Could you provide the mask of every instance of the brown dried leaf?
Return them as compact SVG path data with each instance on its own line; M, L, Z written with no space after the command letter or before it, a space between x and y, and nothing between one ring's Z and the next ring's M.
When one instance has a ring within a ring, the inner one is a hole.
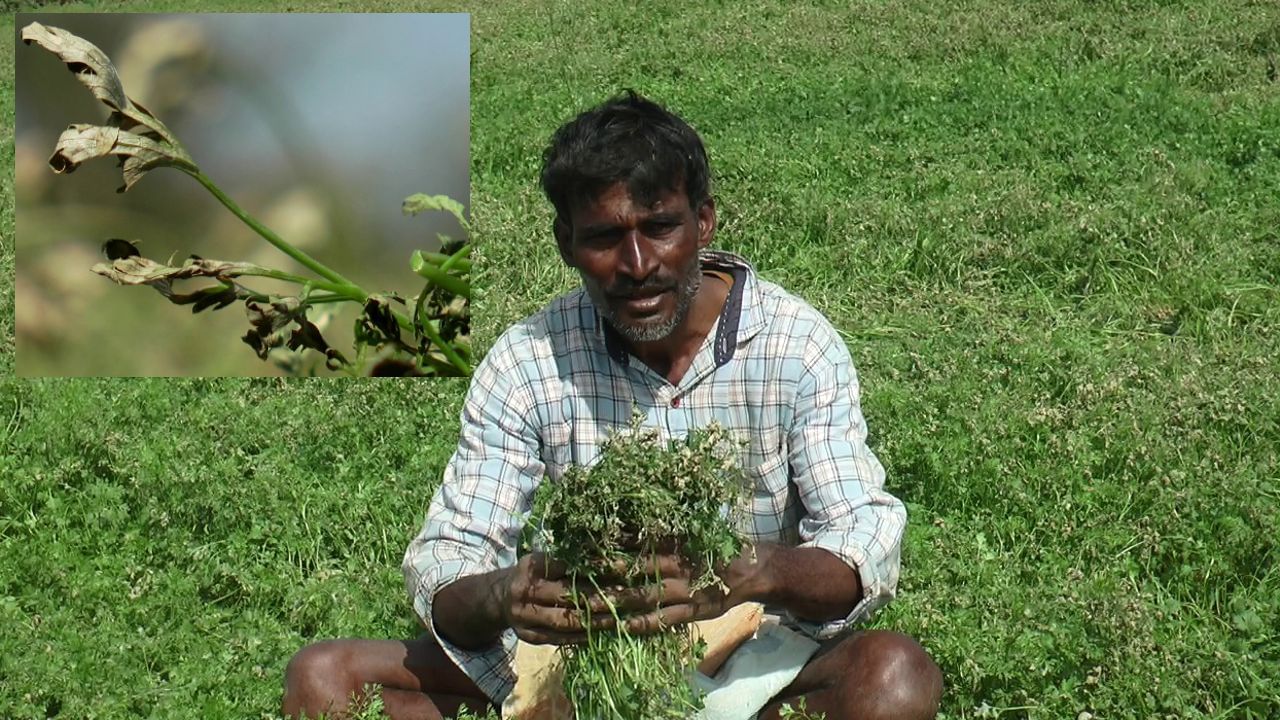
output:
M118 259L108 263L98 263L92 267L92 271L123 285L154 285L158 283L197 277L208 277L223 280L242 275L247 272L263 270L258 266L248 263L195 258L188 259L182 266L176 267L168 266L138 255Z
M117 71L108 56L93 44L61 28L45 26L37 22L33 22L22 29L22 40L29 45L33 42L58 56L67 66L81 83L91 91L95 98L107 105L113 112L113 125L125 129L140 125L145 126L161 140L176 145L177 141L163 124L144 108L126 96Z
M192 305L193 314L209 308L220 309L239 299L254 297L254 293L230 279L259 268L249 263L219 261L192 257L179 267L167 266L141 256L133 244L121 239L113 239L106 242L103 249L108 257L117 256L108 263L98 263L92 267L92 271L123 285L150 285L171 302L177 305ZM209 277L217 280L219 284L198 289L188 293L178 293L173 288L173 281L197 277Z
M292 322L297 314L304 309L298 298L288 297L264 304L249 300L245 302L246 311L251 327L249 331L242 339L253 348L261 359L265 359L272 348L282 346L286 339L282 331Z
M116 127L73 124L60 136L49 164L56 173L69 174L85 161L113 154L121 158L124 183L116 192L126 192L152 168L167 166L176 167L196 172L197 168L181 149Z
M245 304L251 328L242 339L247 344L256 352L260 359L266 359L272 349L283 346L295 351L304 348L313 349L325 355L327 365L331 370L347 364L346 359L336 350L331 348L320 332L319 328L306 317L307 306L295 297L284 297L264 304L248 299ZM297 326L290 330L291 323Z
M142 106L126 96L116 70L107 56L94 45L61 28L44 26L34 22L23 28L22 37L27 44L34 42L57 55L89 90L112 111L105 125L73 124L60 136L49 164L56 173L70 173L87 160L114 155L121 159L124 182L117 192L127 191L148 171L157 167L175 167L191 173L198 173L198 167L166 126Z
M356 334L358 340L371 345L380 346L386 343L402 345L400 328L390 305L390 300L404 301L392 296L371 295L366 302L361 315L357 321Z

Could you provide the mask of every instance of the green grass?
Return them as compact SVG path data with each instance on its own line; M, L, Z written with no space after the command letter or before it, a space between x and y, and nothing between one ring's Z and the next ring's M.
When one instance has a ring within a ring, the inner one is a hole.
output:
M859 369L873 445L911 513L899 596L875 622L917 636L940 662L947 679L944 718L1268 718L1280 715L1280 359L1280 84L1267 79L1267 54L1280 63L1280 12L1269 2L867 2L798 7L771 3L659 2L643 5L512 2L473 8L472 205L484 263L474 321L480 345L575 281L554 252L549 212L536 187L537 162L548 135L575 111L630 86L678 109L704 134L713 163L721 222L718 246L744 253L763 273L824 310L848 342ZM456 437L460 383L34 382L0 380L0 565L0 717L36 717L271 717L287 656L308 639L349 635L404 636L415 632L397 566ZM0 270L12 274L12 175L0 191ZM12 305L0 314L5 369L12 371ZM145 8L192 9L194 4L169 0ZM12 67L8 22L0 62ZM369 8L335 1L324 9Z
M14 237L15 215L14 170L14 90L13 15L0 16L0 377L7 378L13 375L15 343L14 328L14 290L15 246Z
M847 340L859 367L867 417L891 487L911 508L900 596L876 622L917 636L939 660L947 679L945 717L1137 717L1264 718L1280 715L1280 458L1280 360L1280 84L1267 80L1267 54L1280 55L1280 12L1260 3L1093 3L1066 0L1042 3L870 2L784 9L764 3L648 5L649 22L633 23L619 5L600 6L579 20L566 11L478 14L473 104L473 202L488 268L478 314L493 333L576 280L560 266L549 234L550 214L535 185L540 150L553 129L575 111L627 86L667 102L702 132L712 158L721 220L718 246L744 253L763 273L823 309ZM573 37L578 53L561 52L551 36Z
M0 621L8 629L0 641L0 718L42 718L55 710L62 717L267 717L278 704L285 661L311 639L335 636L413 637L419 630L405 599L398 562L419 525L455 439L463 383L447 381L318 381L299 383L257 380L76 380L6 383L0 391L0 473L6 480L0 507Z

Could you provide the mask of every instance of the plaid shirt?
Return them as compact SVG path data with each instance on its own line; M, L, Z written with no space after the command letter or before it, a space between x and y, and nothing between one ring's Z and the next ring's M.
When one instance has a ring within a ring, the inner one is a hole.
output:
M521 529L539 481L556 481L571 464L591 465L608 430L627 427L635 406L648 415L645 423L676 439L714 420L747 441L739 460L756 487L742 529L751 541L825 548L857 570L864 596L847 618L819 625L792 620L792 625L821 640L864 618L893 597L898 579L900 542L906 521L904 504L883 490L884 470L865 443L867 432L860 408L857 378L847 348L827 320L806 303L758 277L743 259L724 252L705 252L703 267L730 272L735 279L723 312L683 378L675 386L630 355L582 289L568 293L506 331L475 371L462 413L461 439L429 508L424 527L405 553L403 569L415 610L432 631L432 601L437 591L459 578L514 565ZM492 647L476 651L458 648L434 633L442 648L496 702L501 703L514 685L515 633L508 628Z

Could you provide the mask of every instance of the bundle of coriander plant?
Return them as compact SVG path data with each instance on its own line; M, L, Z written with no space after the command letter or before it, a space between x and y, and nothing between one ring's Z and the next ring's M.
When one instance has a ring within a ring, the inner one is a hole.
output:
M683 441L663 441L656 429L642 427L639 415L627 430L611 434L602 446L598 462L589 468L570 467L559 481L543 482L536 493L529 528L539 536L547 554L565 564L578 596L586 596L604 587L635 586L661 582L661 578L646 575L645 555L678 554L696 575L695 589L723 583L715 571L739 555L744 541L734 525L747 497L744 476L735 460L736 446L725 429L715 424L692 433ZM584 644L564 647L564 688L579 720L685 718L702 708L702 699L688 680L703 651L692 642L687 626L666 629L652 635L627 635L620 621L616 630L590 632ZM585 618L591 615L584 602L579 607Z

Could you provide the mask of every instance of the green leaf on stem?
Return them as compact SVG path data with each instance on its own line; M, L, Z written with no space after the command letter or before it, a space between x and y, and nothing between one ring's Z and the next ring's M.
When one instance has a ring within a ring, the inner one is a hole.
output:
M451 274L432 262L420 251L415 251L411 256L411 269L418 275L453 294L469 299L471 298L471 287L468 281Z
M409 196L403 203L402 208L403 213L409 215L415 215L422 212L434 210L446 211L453 215L464 229L469 228L463 205L459 202L445 195L430 195L420 193Z

